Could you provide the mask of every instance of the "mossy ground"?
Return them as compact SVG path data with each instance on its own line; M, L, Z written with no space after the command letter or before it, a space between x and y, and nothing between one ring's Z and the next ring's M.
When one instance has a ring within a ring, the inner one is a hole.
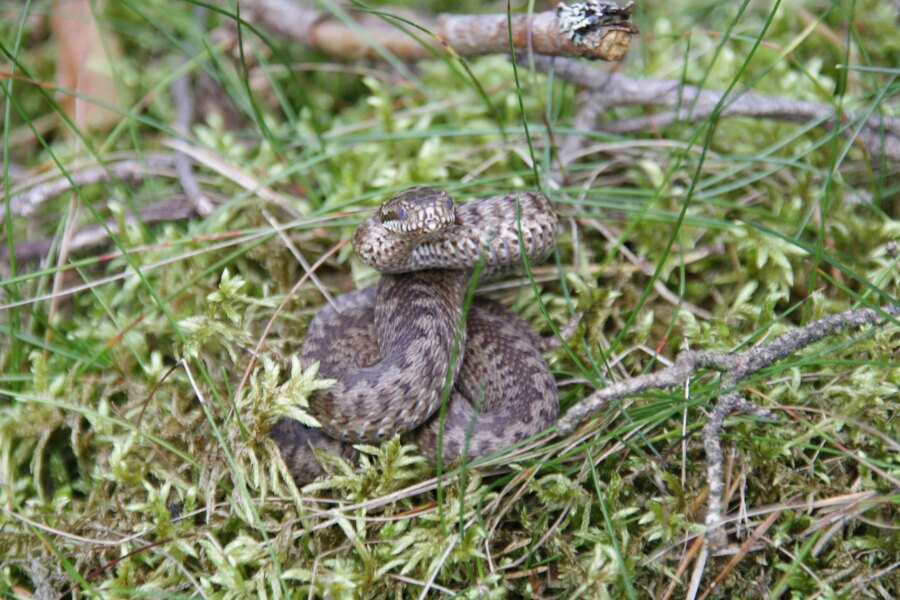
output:
M67 218L83 226L109 218L115 242L56 263L11 263L0 293L0 593L23 597L64 592L109 597L417 597L427 585L434 597L680 597L686 592L705 509L705 458L698 434L718 384L711 374L696 378L687 389L659 391L611 407L567 439L545 438L484 472L467 469L438 486L431 466L396 440L369 449L361 471L336 462L334 477L298 491L265 434L280 414L299 414L303 400L319 383L292 360L323 295L310 281L292 290L303 273L291 246L313 263L349 235L370 209L395 191L418 183L444 186L459 200L540 186L550 195L567 225L554 260L490 292L546 333L578 308L587 315L569 350L550 355L565 410L602 385L661 367L684 348L726 351L753 345L827 314L898 298L898 172L834 132L779 122L737 119L685 124L623 137L587 133L594 148L551 184L560 142L571 132L577 89L520 67L518 87L507 57L467 60L471 75L451 60L420 61L401 76L386 64L339 63L291 44L242 31L243 54L209 34L230 19L214 11L197 16L189 1L95 3L103 30L124 49L112 71L127 107L120 125L99 132L71 131L51 85L59 42L44 25L51 2L0 7L3 52L16 58L15 78L3 75L4 198L42 172L72 171L78 161L170 152L174 114L170 83L185 71L213 82L198 94L198 123L181 139L213 157L194 171L218 209L208 217L168 223L127 223L128 210L183 195L174 171L159 172L137 184L114 180L48 201L35 215L4 220L2 236L7 249L44 236L59 244ZM776 412L777 423L738 416L729 420L725 435L730 506L742 540L772 514L776 520L735 566L723 555L708 560L700 588L720 597L896 597L900 595L898 513L900 483L898 327L889 325L834 337L763 371L741 388L749 399ZM764 93L836 104L848 111L897 114L900 54L896 2L792 2L739 3L639 2L635 18L642 31L622 69L633 76L678 78L721 90L734 82ZM376 281L345 245L317 271L323 285L336 294ZM433 4L439 10L505 11L503 6ZM611 112L610 119L643 114L638 108ZM774 10L763 44L752 49Z

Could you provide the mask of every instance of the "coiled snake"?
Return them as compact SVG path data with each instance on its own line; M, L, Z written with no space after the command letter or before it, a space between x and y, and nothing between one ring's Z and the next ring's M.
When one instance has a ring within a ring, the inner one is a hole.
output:
M448 463L465 455L469 460L488 455L548 428L558 414L558 397L555 382L540 352L544 340L513 312L492 300L476 299L469 313L464 331L458 334L468 282L479 257L483 260L482 280L521 265L523 248L529 261L543 260L556 246L557 217L548 199L540 193L523 192L491 197L456 206L446 191L418 186L395 195L357 229L352 239L357 255L384 274L378 286L345 294L315 314L300 352L304 369L319 361L321 377L337 380L331 388L314 393L308 410L323 426L316 430L284 417L269 431L296 481L308 482L323 472L310 447L349 457L355 452L349 444L379 441L399 432L432 459L436 458L441 421L436 417L455 342L462 350L453 366L454 382L443 423L443 460Z

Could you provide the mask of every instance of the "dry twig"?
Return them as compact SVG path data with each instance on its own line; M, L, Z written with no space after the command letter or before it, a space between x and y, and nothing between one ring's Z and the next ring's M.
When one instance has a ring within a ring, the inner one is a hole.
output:
M687 351L680 353L673 365L659 372L633 377L597 391L569 410L557 423L560 434L570 434L580 421L598 412L614 401L650 390L671 388L683 386L703 368L722 372L720 387L722 394L717 401L703 429L703 441L707 457L707 478L710 487L706 523L709 528L708 541L714 548L725 544L725 532L723 528L723 460L720 436L727 416L733 412L752 412L762 417L772 416L770 412L759 408L741 396L737 388L743 380L762 369L795 353L800 350L841 330L882 323L886 318L892 320L900 315L900 303L883 309L857 309L829 316L782 335L767 343L743 352L725 353L702 351Z
M176 149L175 154L175 165L178 178L187 197L194 207L199 215L203 217L210 216L216 207L204 193L193 173L193 161L187 153ZM188 135L194 120L194 110L195 100L191 85L191 78L190 74L185 74L172 81L171 90L176 108L175 128L184 135ZM184 58L183 63L188 62Z
M182 198L175 198L146 206L140 207L137 215L130 213L125 217L125 224L167 222L187 219L195 216L195 208ZM76 253L87 249L100 247L108 243L107 229L101 224L93 224L74 231L69 244L69 253ZM26 262L41 258L47 255L53 244L52 238L44 238L25 242L15 245L16 260ZM7 275L3 271L3 266L8 264L8 250L5 246L0 251L0 274ZM105 226L111 230L117 228L117 222L113 219L108 219Z
M708 117L722 99L722 92L715 90L705 90L673 80L637 79L618 73L607 72L586 63L564 58L554 59L535 55L534 61L535 68L542 71L553 69L556 76L589 90L585 102L584 114L577 124L579 129L623 133L658 128L675 122L696 121ZM835 107L829 104L782 98L752 92L731 95L725 103L720 116L738 116L779 120L802 123L815 123L819 128L830 130L838 129L843 136L856 139L872 157L883 156L892 162L900 162L900 118L881 115L868 116L864 114L837 113ZM621 106L645 106L673 109L669 112L615 121L601 121L604 111ZM564 159L581 143L581 135L568 141L563 151Z
M621 8L610 2L589 1L574 6L593 8L603 15L600 20L577 27L570 25L554 11L527 14L463 15L442 14L436 17L418 14L397 15L431 32L460 56L509 52L508 20L511 20L513 44L519 50L532 49L540 54L578 56L611 61L621 60L638 29L628 20L629 7ZM403 60L427 59L440 44L398 20L390 23L375 15L363 14L351 25L333 20L328 12L316 10L302 3L285 0L244 0L241 5L248 20L262 24L277 34L338 57L353 58L379 58L379 49L384 49ZM420 38L424 38L424 44L400 28L408 28Z
M88 167L78 171L69 171L69 177L63 176L38 183L26 189L25 186L18 186L11 198L11 213L13 217L33 215L43 203L71 189L106 181L117 180L130 184L140 183L148 175L169 175L174 166L174 160L171 154L146 154L140 159L127 159L99 166ZM0 224L4 221L6 215L0 211Z

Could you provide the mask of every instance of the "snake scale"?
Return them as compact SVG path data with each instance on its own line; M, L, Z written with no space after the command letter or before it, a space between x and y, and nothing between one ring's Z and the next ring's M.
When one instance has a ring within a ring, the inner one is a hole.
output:
M319 430L284 417L269 432L296 481L306 483L322 473L311 447L348 458L354 455L353 443L376 442L398 433L436 460L441 422L437 415L455 344L462 349L452 367L453 384L443 422L443 460L449 463L465 455L469 460L489 455L546 429L557 417L558 397L555 382L541 353L543 339L512 311L491 300L477 298L471 306L464 331L458 333L467 286L476 262L483 260L482 281L520 266L523 248L529 261L541 261L555 248L558 217L548 199L538 192L522 192L490 197L456 205L444 190L417 186L393 196L357 228L352 240L357 255L384 275L378 285L346 294L316 313L300 351L303 368L319 362L319 377L337 380L331 388L313 393L308 411L323 425Z

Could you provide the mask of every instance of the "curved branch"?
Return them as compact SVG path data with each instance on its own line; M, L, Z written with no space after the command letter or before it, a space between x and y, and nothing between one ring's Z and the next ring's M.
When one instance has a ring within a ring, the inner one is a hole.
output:
M579 56L616 62L623 57L637 28L628 19L630 10L628 6L621 8L610 2L589 1L573 6L595 11L589 24L576 27L557 15L559 11L523 14L463 15L442 14L438 16L399 14L433 33L439 40L426 39L431 49L400 29L373 15L362 15L357 18L355 27L332 19L329 13L313 9L303 4L286 0L243 0L241 6L249 20L263 25L280 36L297 41L333 56L348 58L379 58L376 48L384 48L405 61L431 57L433 50L445 45L461 56L509 52L509 26L511 21L513 44L517 50L530 50L547 55Z
M723 379L723 387L732 387L756 372L794 353L843 329L860 327L894 319L900 315L900 304L882 309L857 309L829 316L782 335L763 345L739 353L722 353L703 351L687 351L680 353L672 366L657 372L631 378L598 390L570 409L556 424L561 434L571 433L579 422L605 408L610 402L653 389L665 389L681 386L702 369L711 369L727 374Z
M89 166L76 171L70 171L69 177L62 176L51 179L45 178L32 186L26 183L16 186L10 199L12 217L32 216L44 202L76 187L80 187L108 181L121 181L128 184L140 183L148 175L169 175L174 166L174 157L170 154L152 153L144 155L141 159L127 159L96 166ZM5 214L0 212L0 223L4 222Z
M859 309L828 316L782 335L767 343L752 349L736 353L722 353L703 351L687 351L679 354L674 365L661 371L632 378L599 390L569 410L556 424L560 434L570 434L581 420L596 413L612 401L648 390L682 386L702 368L723 372L720 385L721 395L717 398L704 426L702 436L706 457L709 492L705 522L707 526L706 544L714 548L723 547L727 541L724 525L724 496L723 457L721 437L726 417L733 412L754 412L761 417L771 417L770 411L760 408L741 396L736 387L747 377L813 343L844 329L873 325L889 320L896 324L896 317L900 316L900 303L882 309Z
M708 117L722 99L722 91L703 89L674 80L637 79L618 73L610 73L588 64L570 59L534 56L535 68L542 71L553 69L556 76L588 89L587 104L593 107L592 114L599 115L608 109L621 106L644 106L673 109L667 113L616 121L602 121L594 124L593 129L621 133L644 130L677 122L696 121ZM838 113L831 104L777 97L753 92L745 92L728 97L720 115L770 119L801 123L812 122L822 129L833 130L836 126L845 137L855 137L872 157L884 155L889 161L900 162L900 118L888 116Z

